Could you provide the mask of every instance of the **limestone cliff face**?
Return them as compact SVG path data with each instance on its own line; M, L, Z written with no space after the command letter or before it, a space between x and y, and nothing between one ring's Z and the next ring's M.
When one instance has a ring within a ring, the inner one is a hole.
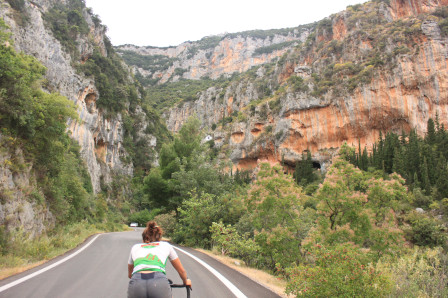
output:
M69 129L73 136L81 145L83 157L86 161L92 181L95 193L100 191L100 177L104 178L106 182L111 180L110 172L115 171L122 174L132 175L132 165L125 165L120 160L120 155L126 154L122 144L123 134L120 115L114 119L105 119L96 107L96 100L100 95L96 89L93 79L79 75L72 66L70 57L59 42L44 25L42 14L52 7L56 3L61 3L61 1L39 0L37 1L25 1L26 11L30 19L25 26L18 25L13 18L13 12L3 0L0 15L10 27L16 50L35 56L47 69L45 77L48 81L47 89L60 93L77 104L79 117L79 121L70 121ZM96 26L93 21L91 15L84 11L84 16L90 28L89 37L95 42L79 37L77 41L79 51L83 60L92 54L94 46L99 47L102 53L107 54L104 44L105 30L104 26Z
M81 145L81 154L86 163L95 194L101 191L101 183L107 184L111 182L114 175L132 176L133 172L133 163L124 163L122 157L128 156L123 144L124 132L121 114L106 118L96 105L97 100L100 96L93 79L79 74L73 67L73 58L67 52L61 44L46 27L42 15L56 4L64 5L68 1L52 0L37 0L24 2L24 12L29 20L25 22L17 22L16 13L5 0L1 0L0 16L10 28L15 49L36 57L47 69L45 77L47 82L45 86L49 92L58 92L76 103L79 119L70 120L68 124L69 133ZM10 169L15 165L6 163L0 163L0 187L7 192L12 200L5 200L0 202L0 222L8 221L8 228L23 227L32 233L39 234L44 230L51 227L55 220L49 211L38 204L31 203L27 198L30 194L26 192L33 184L33 177L26 172L24 177L19 177ZM81 60L76 62L86 61L92 54L95 47L99 48L101 55L108 55L105 45L105 27L94 23L91 15L85 8L82 13L89 27L89 32L86 37L79 35L76 41ZM8 161L13 152L0 156L1 160ZM155 146L154 139L151 145Z
M185 103L166 112L165 116L170 130L176 131L189 116L196 114L203 121L205 128L218 123L218 129L209 133L214 136L216 145L232 159L235 167L242 169L254 168L260 161L278 162L283 161L293 166L304 150L311 150L314 159L324 167L344 141L357 147L359 139L362 146L370 147L378 138L380 132L393 131L398 133L415 128L420 135L425 133L428 118L438 116L442 123L448 125L448 40L439 23L444 19L430 13L448 4L447 0L392 0L380 2L370 2L358 7L352 7L321 22L314 28L306 44L297 50L289 52L286 59L275 64L271 75L266 74L268 66L260 66L256 76L236 82L224 91L211 88L200 95L197 101ZM272 94L264 97L257 86L262 83L270 87ZM225 96L221 98L217 95L224 92Z
M134 72L138 72L143 76L158 80L159 83L164 83L169 80L175 81L181 78L186 79L199 79L206 76L215 79L222 75L227 76L235 72L239 73L272 60L273 58L280 57L290 49L307 38L309 31L308 25L287 30L277 30L270 34L263 35L246 32L238 34L230 34L219 36L206 37L199 41L193 42L185 42L178 46L166 48L142 47L131 45L125 45L117 47L118 52L132 52L141 56L154 59L154 65L150 69L134 64ZM168 67L160 65L162 61L168 63Z

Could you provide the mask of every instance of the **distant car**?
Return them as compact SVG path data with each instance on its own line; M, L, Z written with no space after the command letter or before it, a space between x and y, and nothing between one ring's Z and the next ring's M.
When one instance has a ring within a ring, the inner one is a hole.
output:
M132 222L131 224L130 222L130 227L138 227L138 223Z

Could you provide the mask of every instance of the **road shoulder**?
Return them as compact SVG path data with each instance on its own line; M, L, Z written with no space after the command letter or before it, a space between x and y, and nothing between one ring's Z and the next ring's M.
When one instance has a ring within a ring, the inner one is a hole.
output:
M274 292L280 296L285 298L289 297L285 293L286 283L285 281L275 277L263 271L248 267L244 265L242 261L235 259L231 258L227 256L218 255L210 251L202 249L194 249L200 252L205 254L219 262L239 272L255 282L261 285Z

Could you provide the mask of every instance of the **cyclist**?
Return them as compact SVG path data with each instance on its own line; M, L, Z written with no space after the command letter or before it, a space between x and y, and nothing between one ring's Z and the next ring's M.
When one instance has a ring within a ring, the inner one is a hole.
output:
M128 263L128 276L130 279L128 287L128 298L137 298L141 297L156 298L167 298L171 297L171 289L166 274L165 269L167 258L171 263L178 273L184 284L186 286L191 288L191 280L187 278L187 274L173 247L167 242L161 241L163 230L153 221L149 221L145 229L142 234L143 243L135 244L131 250Z

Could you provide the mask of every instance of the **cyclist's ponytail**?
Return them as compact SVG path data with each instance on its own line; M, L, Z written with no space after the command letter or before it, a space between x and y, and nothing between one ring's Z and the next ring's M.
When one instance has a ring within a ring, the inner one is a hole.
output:
M143 231L142 236L144 242L151 242L160 241L162 237L163 233L163 232L162 228L157 225L155 221L149 221L146 226L145 230Z

